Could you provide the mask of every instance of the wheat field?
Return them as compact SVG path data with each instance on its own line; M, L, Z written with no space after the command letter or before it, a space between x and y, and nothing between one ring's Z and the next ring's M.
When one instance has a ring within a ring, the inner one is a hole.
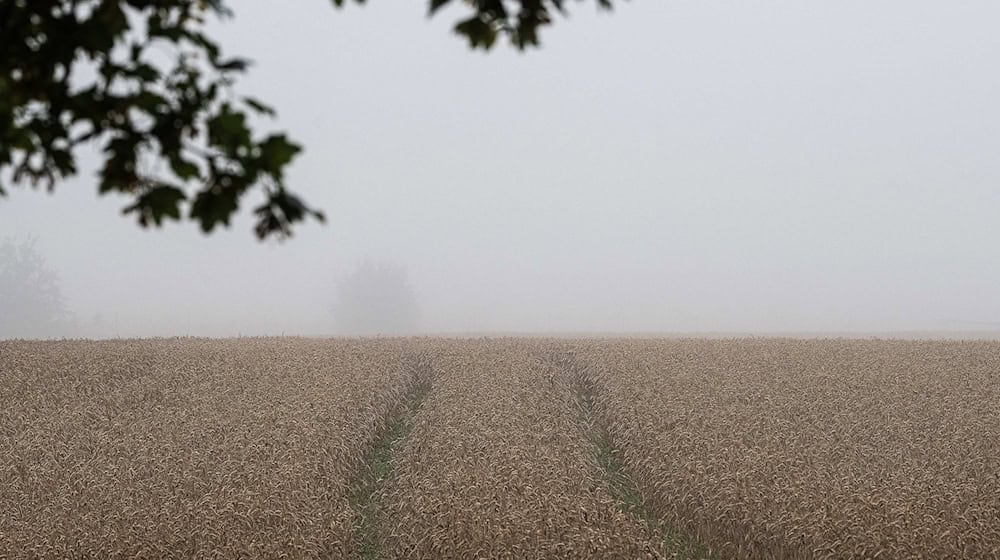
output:
M520 341L460 341L447 344L432 344L428 349L435 369L434 388L416 417L413 430L398 454L399 468L387 491L384 521L389 557L450 558L485 557L492 558L652 558L657 549L640 524L620 511L603 485L600 472L592 464L587 436L578 420L575 401L561 371L543 358L545 349Z
M274 338L218 340L180 339L0 343L0 558L1000 558L1000 346L998 342L756 339L332 339Z
M322 342L273 339L240 341L171 340L94 343L22 343L2 345L0 407L0 558L58 557L209 558L347 557L353 554L353 512L347 500L349 479L377 430L407 384L406 372L399 367L399 350L391 344Z
M601 406L614 438L622 443L625 464L658 513L668 522L716 548L726 558L1000 558L1000 343L984 342L761 340L700 341L628 341L584 346L587 374L605 397Z

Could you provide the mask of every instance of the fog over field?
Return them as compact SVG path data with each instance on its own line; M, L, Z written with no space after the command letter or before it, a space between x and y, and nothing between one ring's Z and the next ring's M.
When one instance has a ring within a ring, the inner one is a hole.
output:
M569 3L570 18L542 31L542 48L521 54L505 47L473 53L450 30L463 8L426 18L426 3L379 0L337 11L325 0L293 3L247 0L231 3L236 16L213 26L229 54L250 56L256 63L235 89L274 104L279 116L261 127L283 130L306 147L287 178L290 188L327 214L327 224L305 223L290 241L260 243L252 235L249 200L230 229L205 236L190 222L144 231L119 213L127 199L96 196L96 151L87 154L78 177L59 183L54 196L15 186L0 204L0 240L37 238L36 249L57 276L73 325L31 336L105 336L320 334L380 331L379 323L338 320L356 312L336 301L358 266L405 277L416 303L400 331L430 333L505 332L733 332L950 332L1000 329L1000 38L1000 2L911 0L810 2L798 0L748 2L633 0L600 14L591 2Z

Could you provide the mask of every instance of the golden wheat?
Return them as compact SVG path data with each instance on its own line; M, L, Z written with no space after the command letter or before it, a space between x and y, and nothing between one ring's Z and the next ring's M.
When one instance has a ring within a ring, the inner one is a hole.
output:
M347 501L349 481L369 443L406 386L397 348L388 343L338 343L290 339L246 339L235 341L172 340L89 343L5 343L0 348L0 558L70 557L209 558L350 557L353 553L353 513Z
M1000 558L1000 344L985 342L815 341L759 340L624 341L581 344L590 364L589 375L604 396L601 407L614 439L622 446L628 470L664 519L711 545L724 556L746 558Z
M387 551L396 558L650 558L658 551L642 527L616 507L604 485L582 426L578 423L579 411L565 376L558 368L537 356L537 349L531 341L463 341L434 343L429 349L435 374L433 390L415 419L414 428L398 456L395 475L387 492L384 522Z
M0 342L0 558L140 557L145 558L302 558L358 556L360 538L381 543L386 558L630 558L672 556L655 523L627 515L598 451L612 455L658 519L727 558L1000 558L1000 343L755 339L721 340L446 340L168 339L101 342ZM370 504L351 504L352 486L377 454L390 454L392 470L375 484ZM415 393L414 384L429 380L432 388L404 431L386 439ZM355 507L377 512L362 527Z

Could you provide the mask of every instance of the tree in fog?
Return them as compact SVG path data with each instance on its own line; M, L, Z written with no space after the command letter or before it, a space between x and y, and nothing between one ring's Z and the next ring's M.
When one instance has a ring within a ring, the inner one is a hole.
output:
M56 336L65 332L69 319L59 285L58 276L47 265L36 247L36 239L30 239L17 243L7 238L0 245L0 338L34 338Z
M399 335L416 333L419 320L419 310L415 295L407 280L406 269L390 263L365 260L337 284L337 298L333 307L334 319L339 334L372 335L376 334Z

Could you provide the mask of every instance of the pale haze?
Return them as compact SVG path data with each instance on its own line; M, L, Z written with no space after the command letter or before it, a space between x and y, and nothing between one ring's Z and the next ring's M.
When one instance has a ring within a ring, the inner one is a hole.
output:
M119 213L127 199L96 196L96 155L86 155L79 176L58 184L54 195L17 186L0 204L0 239L37 237L37 247L55 272L82 336L330 334L336 283L367 258L403 267L420 307L419 330L425 333L718 333L954 331L1000 327L1000 33L1000 4L992 1L698 1L634 0L602 14L592 2L569 3L570 17L542 31L542 48L519 53L505 46L474 53L449 29L464 11L458 6L428 20L425 3L378 0L336 11L327 0L294 2L234 1L235 18L212 25L228 52L256 61L236 89L274 104L279 116L259 127L286 131L306 148L291 169L288 186L327 214L327 224L307 223L288 242L259 243L252 234L249 199L231 228L206 236L188 222L144 231Z

